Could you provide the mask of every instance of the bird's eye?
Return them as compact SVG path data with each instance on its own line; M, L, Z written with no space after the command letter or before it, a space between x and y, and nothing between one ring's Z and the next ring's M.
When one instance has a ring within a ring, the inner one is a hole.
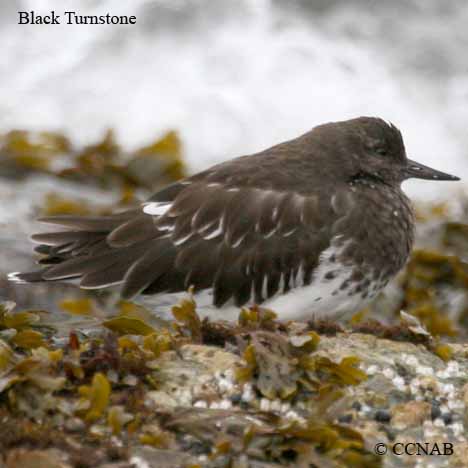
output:
M380 156L387 156L388 152L386 148L383 147L379 147L374 150L376 154L378 154Z

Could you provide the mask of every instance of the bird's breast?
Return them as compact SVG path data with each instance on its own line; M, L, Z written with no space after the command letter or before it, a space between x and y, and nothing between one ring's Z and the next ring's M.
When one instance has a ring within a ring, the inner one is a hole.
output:
M410 201L399 188L384 186L364 186L354 190L353 194L355 203L347 216L347 221L343 229L342 238L348 242L348 246L343 250L342 261L346 263L350 263L367 271L371 271L374 279L383 279L387 281L399 271L405 264L412 247L414 236L414 217Z

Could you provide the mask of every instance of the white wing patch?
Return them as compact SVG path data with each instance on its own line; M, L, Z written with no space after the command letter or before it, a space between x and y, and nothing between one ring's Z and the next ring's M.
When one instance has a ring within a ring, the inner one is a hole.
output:
M171 207L172 206L172 202L152 202L144 204L143 212L150 215L157 216L161 216L165 214Z
M191 232L186 235L186 236L179 239L174 240L173 243L176 246L182 245L184 243L192 237L194 233L192 232Z
M12 273L8 273L7 277L8 281L15 283L22 284L28 283L27 282L23 280L18 276L22 273L20 272L10 272Z
M256 189L252 191L252 203L259 203L268 202L259 209L268 210L268 212L257 213L257 217L252 219L252 225L249 231L261 234L265 241L275 235L280 235L285 238L294 234L298 228L297 224L306 224L310 216L314 214L316 206L316 200L296 193L293 199L287 201L288 205L286 209L297 211L295 224L290 218L280 219L280 205L285 202L284 197L291 197L287 193L270 190ZM227 228L225 224L225 211L220 212L218 217L207 218L203 224L197 222L198 216L202 215L204 207L202 203L193 214L188 210L179 216L183 217L191 216L191 232L184 232L172 238L174 245L179 246L184 244L196 234L205 240L209 240L225 236ZM161 231L173 232L175 228L177 215L172 215L171 208L179 209L177 198L172 201L148 202L143 204L143 212L159 218L156 224L157 229ZM245 232L231 240L230 247L236 248L242 244L248 232ZM220 191L237 192L242 189L235 187L225 189L218 183L211 183L206 186L219 188ZM263 228L259 215L266 219L270 217L272 222L268 222ZM272 196L274 203L267 201ZM287 214L282 207L283 214ZM283 223L288 223L287 227Z
M205 240L209 240L217 237L223 234L222 223L219 223L218 227L213 231L208 234L203 236L203 237Z

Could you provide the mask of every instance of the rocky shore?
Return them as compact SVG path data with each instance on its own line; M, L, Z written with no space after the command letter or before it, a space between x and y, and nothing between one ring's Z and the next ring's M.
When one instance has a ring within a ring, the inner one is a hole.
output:
M368 310L360 312L348 324L279 322L272 311L257 309L240 310L238 323L199 321L191 296L173 308L173 322L161 321L154 312L105 294L86 293L71 285L55 284L24 286L7 283L6 272L31 268L34 260L27 236L37 228L33 219L40 213L105 212L143 199L152 189L143 169L149 161L160 184L181 176L183 169L176 135L169 133L164 139L132 154L123 154L109 133L103 141L74 153L60 136L50 137L45 147L33 147L28 134L12 134L1 150L0 221L0 466L9 468L48 467L210 467L263 468L280 466L319 467L467 466L468 378L467 312L468 308L468 265L465 254L468 246L468 199L462 193L457 201L418 207L417 245L406 268Z

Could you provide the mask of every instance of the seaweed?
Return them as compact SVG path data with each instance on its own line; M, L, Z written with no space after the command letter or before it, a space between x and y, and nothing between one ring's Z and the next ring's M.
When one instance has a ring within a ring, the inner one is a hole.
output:
M173 324L174 329L182 336L190 338L190 340L196 343L202 343L202 324L196 312L196 304L190 293L189 299L183 299L179 304L172 307L172 313L176 321Z
M77 404L76 411L77 414L82 416L86 421L91 422L97 420L103 416L109 404L109 399L111 391L111 386L108 380L104 374L99 372L94 374L91 385L83 385L78 388L78 392L81 397Z
M45 174L58 179L92 186L113 192L117 189L121 193L117 206L131 206L139 202L136 192L144 196L154 190L187 176L187 170L183 157L182 143L175 130L170 130L146 146L132 152L124 151L117 142L114 133L110 128L100 141L80 149L75 147L64 134L50 132L30 132L22 130L14 130L0 136L0 176L18 178L33 174ZM42 214L46 216L61 214L107 214L116 206L96 206L81 199L75 199L51 191L43 202Z
M339 464L365 466L371 456L364 448L359 434L334 423L335 413L331 409L343 395L340 388L360 383L366 376L356 367L358 360L349 356L336 363L319 352L319 335L312 331L304 331L293 324L287 325L277 322L273 315L244 310L237 324L223 324L225 333L232 338L229 345L244 355L244 363L237 366L238 378L252 385L263 395L272 399L278 397L291 402L298 400L306 402L310 419L294 423L283 415L261 410L252 403L250 408L240 405L230 410L203 409L160 406L150 393L163 394L168 363L179 358L183 364L185 352L204 340L207 323L199 320L194 299L190 296L172 309L177 322L173 328L149 325L147 311L131 303L120 302L115 316L101 318L94 301L65 299L61 303L62 309L72 316L92 316L101 324L90 337L83 333L72 331L66 340L44 340L38 347L20 345L12 339L20 332L33 332L42 325L42 314L30 311L15 311L12 304L3 305L1 318L4 329L16 331L8 341L0 340L0 396L3 402L2 409L19 424L29 421L29 442L20 434L0 442L8 454L17 447L54 448L66 450L74 464L84 456L94 461L110 458L114 447L118 459L127 459L129 453L117 450L116 443L132 447L146 446L169 453L186 453L187 460L196 460L196 454L204 453L207 458L202 466L231 463L241 457L274 464L332 460ZM50 425L49 433L62 432L64 437L49 439L46 433L40 437L36 424L45 421ZM108 447L105 455L95 447ZM75 450L67 450L71 439ZM149 411L153 400L157 406Z
M345 357L338 364L327 357L315 352L319 341L319 336L313 331L300 335L294 335L289 337L262 331L250 333L249 342L243 353L245 364L237 370L236 377L240 382L253 381L259 392L267 398L272 399L276 398L289 399L297 395L302 391L314 391L318 396L321 386L333 384L337 386L352 385L357 385L367 378L366 374L357 367L359 359L353 356Z
M405 299L402 307L409 313L420 319L430 333L435 336L454 336L458 335L458 329L452 318L446 314L438 300L438 289L448 284L467 290L468 286L468 265L455 255L445 255L434 251L417 249L413 253L405 271L404 284Z
M91 293L74 298L66 293L55 311L70 319L70 328L58 334L50 313L40 310L16 310L13 303L0 303L0 417L3 423L0 433L0 453L7 454L20 450L57 448L69 454L69 462L75 466L94 466L114 460L129 460L129 452L144 447L165 460L187 460L186 466L241 466L256 463L260 466L380 466L382 461L368 451L369 429L359 429L367 416L383 436L394 437L384 421L378 421L373 411L366 416L363 396L372 387L374 376L353 353L330 353L325 343L349 339L349 329L334 321L316 321L305 324L279 321L274 311L258 306L241 309L237 323L201 320L192 294L172 308L174 323L156 320L154 312L125 301L109 305L106 296ZM397 305L389 325L366 318L367 311L361 311L350 323L352 332L368 333L377 337L422 345L444 361L456 360L460 351L443 341L443 337L461 336L468 313L462 311L460 316L449 313L440 291L468 291L468 267L461 253L468 244L468 228L462 223L444 222L448 210L441 206L425 219L441 220L442 243L448 250L416 249L401 279L403 301ZM50 152L33 146L32 134L16 135L0 159L0 168L24 165L25 170L106 188L118 187L120 194L119 206L132 203L153 184L141 170L147 164L158 174L154 183L161 185L184 174L181 144L174 132L138 151L125 153L111 132L95 145L77 151L68 141L50 143ZM94 206L51 193L43 209L48 213L109 213L115 206ZM219 352L223 369L208 367L208 361ZM63 158L69 164L66 170L55 163ZM401 373L402 386L406 386L408 375ZM25 157L11 157L15 151ZM453 361L446 368L455 369Z

